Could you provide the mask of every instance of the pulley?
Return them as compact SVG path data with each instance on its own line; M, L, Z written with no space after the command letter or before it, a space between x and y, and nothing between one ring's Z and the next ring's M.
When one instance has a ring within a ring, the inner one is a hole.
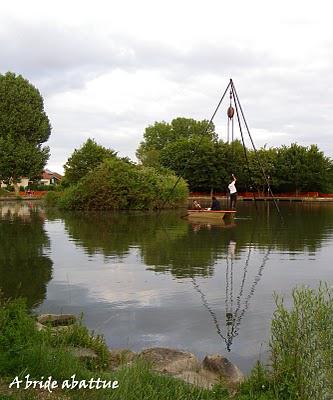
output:
M227 111L228 118L231 119L233 118L234 114L234 108L232 107L232 103L233 95L232 88L230 91L230 96L229 94L230 99L230 103L229 107Z
M227 124L227 141L229 144L229 130L230 120L231 122L231 142L235 141L234 140L234 123L233 118L235 111L232 105L233 103L233 92L231 87L230 92L230 103L227 112L228 119Z
M234 114L234 108L230 105L227 111L228 118L231 119L233 118Z

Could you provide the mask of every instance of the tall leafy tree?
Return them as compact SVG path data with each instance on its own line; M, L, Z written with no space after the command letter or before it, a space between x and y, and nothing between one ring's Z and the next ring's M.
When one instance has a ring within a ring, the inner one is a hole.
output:
M8 71L5 75L0 75L0 180L13 184L16 192L18 192L20 179L23 176L29 177L39 175L44 167L49 157L49 148L43 145L49 138L51 131L51 126L48 118L44 110L43 99L39 91L27 80L20 75L16 75Z
M312 145L309 147L302 146L294 143L289 146L283 146L278 149L276 164L276 173L281 191L293 191L297 192L304 191L318 191L327 192L332 182L332 175L333 167L332 160L324 156L324 153L318 149L317 145Z
M160 122L156 122L145 129L144 137L144 141L141 142L136 154L141 163L148 166L157 166L159 163L160 152L167 146L180 139L189 140L203 135L211 141L217 141L217 135L215 131L215 127L213 123L208 125L208 121L204 120L200 121L188 118L183 118L179 117L174 119L169 123L164 121Z
M267 193L269 183L274 193L285 192L316 191L326 193L333 190L333 161L314 145L307 147L295 143L289 146L282 146L278 148L260 148L256 152L252 149L246 149L246 155L242 144L239 140L235 140L230 143L219 141L213 123L207 128L207 121L199 121L183 118L176 118L169 123L159 122L147 127L144 134L144 140L140 145L137 151L137 156L143 165L158 167L166 167L187 180L191 191L208 191L212 188L216 191L226 191L232 172L237 178L237 187L239 191L248 191L252 188L260 193Z
M89 138L79 149L75 149L71 156L69 158L64 166L65 171L65 175L64 179L65 183L71 184L76 183L89 172L95 168L99 165L106 159L111 158L115 158L117 153L111 149L106 148L101 145L97 144L94 140Z
M178 175L183 176L187 181L191 191L210 191L211 189L220 190L223 184L223 180L226 176L226 173L223 162L221 162L221 153L219 144L206 138L201 139L197 136L189 139L183 138L179 139L168 145L161 151L160 161L163 166L172 170Z

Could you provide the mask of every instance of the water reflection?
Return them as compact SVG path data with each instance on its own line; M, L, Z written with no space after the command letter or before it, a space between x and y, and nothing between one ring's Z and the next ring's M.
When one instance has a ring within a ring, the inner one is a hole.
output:
M181 218L181 213L163 213L159 215L143 213L124 214L100 213L48 213L47 218L61 218L65 223L65 229L72 240L79 246L83 247L88 255L102 254L107 258L123 258L129 254L131 248L138 247L146 265L156 272L170 272L177 278L188 277L199 274L205 276L211 275L214 263L219 256L226 253L231 240L237 239L237 251L239 255L249 242L258 247L263 248L270 246L282 251L315 253L321 246L323 240L332 232L333 208L320 204L302 204L301 206L284 204L280 205L285 221L283 226L277 213L268 213L269 205L259 204L257 209L249 204L243 204L234 222L222 226L211 224L192 223ZM261 227L253 234L253 225ZM277 236L277 230L282 232ZM237 227L241 222L241 227Z
M233 225L223 226L192 223L181 218L182 212L164 212L159 215L146 213L84 213L35 210L25 210L25 214L18 208L14 217L3 211L1 226L3 251L8 254L14 236L18 242L31 241L32 254L17 247L17 253L26 254L10 260L17 277L23 264L31 271L22 285L32 304L45 297L45 287L51 275L51 265L43 269L50 274L35 279L36 263L51 256L54 263L54 278L48 286L48 296L39 309L43 312L84 312L87 325L105 335L108 344L117 347L129 346L135 350L151 346L181 347L202 355L208 352L221 352L221 339L224 347L231 351L230 357L242 367L244 358L257 359L256 349L267 337L274 304L272 292L287 293L297 284L316 284L317 280L333 280L333 272L330 266L333 253L333 206L320 204L280 204L285 223L281 225L279 216L264 204L258 204L258 213L251 203L239 205L238 214ZM14 278L11 284L6 283L8 296L17 291L17 283ZM7 261L2 260L0 269L1 287L5 278ZM29 285L37 285L36 281L44 282L42 287L28 293ZM52 242L52 253L48 254L48 235ZM24 264L28 258L32 262Z
M64 214L65 229L72 240L78 245L83 247L89 255L101 253L107 258L116 256L120 259L129 254L131 248L138 248L143 261L149 270L161 273L170 272L175 278L183 278L197 276L212 276L217 253L213 248L218 248L221 240L220 230L210 230L205 229L196 234L189 223L181 219L179 215L174 213L156 214L113 214L107 213L93 214L79 213L77 214ZM207 247L207 241L211 243Z
M256 208L243 204L243 210L239 212L240 218L228 224L195 223L181 219L178 213L149 214L71 213L62 215L68 235L77 245L82 246L89 255L102 253L106 259L116 257L123 260L134 247L140 251L141 259L147 270L161 274L170 274L178 280L189 279L195 291L199 294L203 307L209 314L218 336L223 340L229 352L235 338L239 335L241 323L255 294L272 250L286 251L290 254L307 251L311 254L317 251L332 228L333 210L314 205L298 206L282 205L285 221L282 225L278 214L270 212L269 205L260 205ZM213 278L216 268L223 268L225 272L224 281L220 283L221 292L219 304L219 309L211 305L197 278Z
M49 257L45 255L45 250L49 249L49 240L44 228L44 218L43 211L32 203L10 203L8 204L0 203L0 290L5 298L23 297L27 299L27 305L30 307L40 304L46 297L46 287L52 276L52 262Z
M232 344L234 339L239 333L241 322L246 312L249 308L251 299L255 292L257 286L263 274L266 263L268 261L271 247L265 252L261 263L259 266L258 271L248 289L245 299L243 299L245 289L247 285L247 274L251 256L252 244L250 244L243 269L243 273L238 294L236 298L236 307L234 301L234 289L236 289L234 283L234 262L236 246L236 242L234 240L230 240L228 247L226 258L225 287L225 297L224 318L219 322L217 315L211 306L210 306L205 294L200 287L196 279L193 276L192 283L194 288L200 295L203 306L209 313L215 326L217 334L224 342L227 349L230 353Z

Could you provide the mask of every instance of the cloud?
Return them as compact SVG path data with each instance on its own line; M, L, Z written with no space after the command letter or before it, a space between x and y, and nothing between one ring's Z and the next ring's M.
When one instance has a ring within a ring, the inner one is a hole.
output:
M36 9L17 0L5 5L0 19L1 73L11 70L26 77L40 89L45 99L46 110L52 122L53 130L50 142L52 156L50 163L61 167L69 154L89 136L133 158L146 126L157 120L170 120L178 115L201 119L210 117L230 77L234 79L244 110L258 146L266 143L276 145L297 141L301 144L317 143L332 156L333 148L330 138L332 127L333 63L332 28L330 22L332 4L325 0L318 10L297 1L290 4L285 1L272 5L255 0L250 4L243 1L234 5L232 14L228 12L229 3L212 0L210 7L194 2L188 4L171 1L165 5L146 0L139 4L125 1L121 3L99 1L98 8L82 1L69 4L59 0L56 7L36 0ZM224 104L216 118L216 125L222 137L226 128Z

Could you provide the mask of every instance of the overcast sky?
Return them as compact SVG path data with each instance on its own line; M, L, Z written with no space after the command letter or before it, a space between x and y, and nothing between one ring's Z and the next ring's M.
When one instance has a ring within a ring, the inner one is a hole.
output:
M294 142L304 145L315 143L329 156L333 156L333 4L332 0L302 1L295 0L263 1L185 0L95 1L20 1L13 0L1 3L0 26L0 74L10 70L27 78L41 91L53 130L48 144L51 148L50 169L60 172L69 155L89 137L135 160L135 153L146 126L160 120L168 121L179 116L201 119L209 119L230 78L233 78L256 145L274 146ZM226 103L215 120L220 138L226 139Z

